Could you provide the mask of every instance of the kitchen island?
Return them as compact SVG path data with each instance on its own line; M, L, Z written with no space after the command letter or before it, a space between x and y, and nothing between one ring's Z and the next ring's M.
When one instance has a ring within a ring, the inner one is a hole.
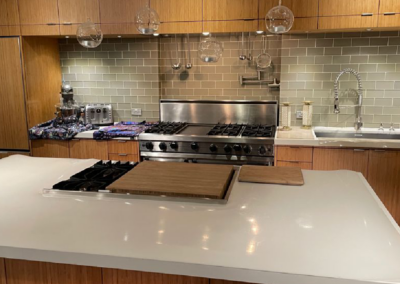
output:
M350 171L303 171L305 186L293 186L267 185L235 182L227 204L204 204L147 200L102 199L79 197L44 197L41 191L94 164L98 160L35 158L16 155L0 160L0 258L25 260L106 268L103 277L111 269L119 269L258 283L370 283L384 282L400 283L400 229L361 174Z

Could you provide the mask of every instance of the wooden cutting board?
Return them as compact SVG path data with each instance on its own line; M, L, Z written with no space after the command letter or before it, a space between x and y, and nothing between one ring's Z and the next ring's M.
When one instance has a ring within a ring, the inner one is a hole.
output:
M300 168L282 167L256 166L248 166L246 165L241 168L239 176L239 182L246 182L263 183L272 184L295 185L303 185L304 181L301 169Z
M218 199L223 199L234 173L233 166L223 165L194 164L174 162L166 162L146 161L141 163L119 179L106 188L112 192L119 193L126 193L144 195L160 195L180 197L196 197Z

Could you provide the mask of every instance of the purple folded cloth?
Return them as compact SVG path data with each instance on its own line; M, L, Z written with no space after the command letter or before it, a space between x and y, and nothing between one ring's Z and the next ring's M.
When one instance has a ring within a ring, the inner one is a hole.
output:
M63 123L61 124L57 123L55 119L53 119L41 124L39 124L28 130L30 140L44 139L65 140L70 140L76 135L81 132L87 131L92 129L92 124L84 124L78 121L67 123Z
M139 122L126 122L122 121L112 126L109 126L102 129L98 130L93 133L93 138L96 140L107 140L119 137L128 137L133 138L137 136L153 125L158 124L158 122L145 122L147 121Z

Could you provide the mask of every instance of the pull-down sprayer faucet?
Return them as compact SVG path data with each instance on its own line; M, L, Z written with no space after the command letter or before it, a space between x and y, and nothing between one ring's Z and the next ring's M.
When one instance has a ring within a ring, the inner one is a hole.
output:
M353 69L349 68L342 70L338 75L334 83L334 110L335 114L340 114L339 95L338 86L338 82L341 76L346 73L349 73L355 76L358 82L358 105L353 106L357 108L356 119L354 126L356 130L360 130L363 125L361 113L362 107L363 98L361 78L358 72Z

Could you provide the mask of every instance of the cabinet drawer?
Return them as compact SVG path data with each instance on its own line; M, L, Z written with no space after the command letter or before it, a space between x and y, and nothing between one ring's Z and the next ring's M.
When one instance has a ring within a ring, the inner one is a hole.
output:
M276 150L277 160L280 161L289 161L308 162L312 162L313 149L311 148L300 147L282 146L278 146Z
M137 141L117 140L111 140L113 141L108 141L108 153L117 154L138 154L138 143Z
M276 166L281 167L298 167L302 169L308 170L312 170L312 163L305 162L287 161L277 161L277 162Z
M139 156L136 154L109 154L109 160L118 161L123 161L138 162L139 160Z

